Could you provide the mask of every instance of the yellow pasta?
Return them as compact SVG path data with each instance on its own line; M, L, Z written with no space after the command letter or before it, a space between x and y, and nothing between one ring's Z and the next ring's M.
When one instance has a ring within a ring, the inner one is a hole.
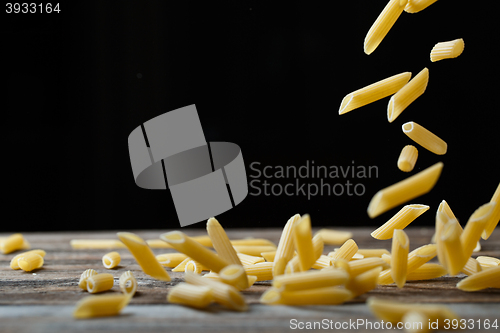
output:
M408 122L404 124L403 123L402 128L403 132L411 139L423 147L432 152L438 155L442 155L446 154L447 150L447 143L443 140L422 126L414 122Z
M132 254L140 266L144 273L156 279L163 281L170 281L170 276L156 259L154 254L147 244L143 239L136 235L132 233L126 232L120 232L116 234L118 237L125 245Z
M391 258L390 254L384 254L386 253L382 254L381 259L383 259L386 263L390 265L391 259Z
M114 239L72 239L70 242L71 247L74 249L109 249L113 248L117 249L122 248L127 248L121 241Z
M461 238L464 256L468 258L472 255L473 251L477 244L488 222L490 217L494 210L495 204L491 202L481 206L472 214L463 230L460 238Z
M370 29L367 34L364 41L364 52L369 55L376 49L383 39L387 34L398 18L403 11L405 7L400 5L400 0L390 0L387 4Z
M262 252L261 254L265 261L270 262L274 262L275 256L276 255L276 251L269 251L267 252Z
M462 231L462 229L456 219L448 221L443 228L441 236L442 243L444 246L444 251L446 258L445 262L446 262L448 273L451 275L455 275L459 273L465 265L467 261L468 257L464 256L462 245L460 238Z
M328 256L324 255L320 255L320 256L313 265L312 268L317 269L321 269L329 267L332 265L332 258Z
M120 294L111 294L109 295L98 295L88 296L84 298L77 303L76 308L73 313L73 316L78 319L84 319L94 317L107 316L111 316L118 315L122 309L127 306L132 296Z
M341 245L345 243L348 239L352 238L353 234L349 231L343 231L327 229L321 229L315 234L317 235L321 235L321 237L325 245Z
M432 279L437 278L443 276L447 274L447 270L442 265L433 263L426 263L413 271L407 274L407 281L424 280Z
M495 267L500 265L500 259L492 257L486 256L478 256L476 259L480 264L483 269L488 268Z
M350 260L357 252L358 251L358 247L354 240L350 239L344 243L339 250L334 252L331 256L333 261L340 259Z
M185 254L189 257L197 261L214 272L219 273L221 269L229 265L227 261L220 257L212 251L208 249L179 231L173 231L171 232L162 234L160 238L173 246L176 250Z
M216 281L223 282L219 275L220 274L218 274L214 272L210 272L208 273L203 275L202 277L212 279ZM258 277L254 275L249 275L247 274L248 281L248 285L251 286L257 281Z
M447 220L453 219L457 219L456 218L448 203L444 200L439 204L438 211L444 213L447 218Z
M253 245L237 245L232 247L239 253L241 253L253 256L260 256L262 252L263 253L266 252L275 251L276 247L275 246L265 245L251 246Z
M252 256L240 253L237 254L240 260L243 265L252 265L258 263L265 262L265 260L263 257L257 256Z
M346 285L346 288L352 292L354 297L365 293L377 287L379 274L380 274L383 268L379 266L371 269L360 274L351 279Z
M386 249L358 249L357 255L358 254L360 254L364 256L364 258L369 258L376 257L381 258L383 254L390 254L390 252Z
M244 268L247 274L247 276L249 275L256 276L256 281L263 281L272 280L273 278L273 263L271 262L265 262L261 263L257 263L252 265L248 265L244 266Z
M311 223L309 215L306 214L295 224L293 234L295 247L298 255L299 261L299 266L301 271L305 271L309 269L313 265L317 258L315 255L312 240Z
M352 110L374 102L395 93L399 90L411 79L411 72L404 72L379 81L353 92L345 96L342 101L339 110L339 116Z
M165 267L169 267L173 268L180 264L183 261L188 258L185 254L181 253L164 253L166 254L161 254L156 256L157 261L163 266Z
M194 273L190 272L186 272L185 277L186 282L194 285L203 286L207 286L211 288L214 301L230 309L238 311L244 311L248 309L248 307L243 296L241 294L236 288L230 285L208 278L204 278Z
M219 276L222 282L233 286L240 290L243 290L249 287L246 272L242 265L232 264L222 269L219 273Z
M100 274L92 275L87 278L87 291L90 293L97 293L109 290L113 287L114 283L114 279L112 274L104 273L105 274Z
M24 249L25 247L25 240L22 234L18 233L9 236L3 239L0 243L0 251L4 254L8 254L18 250Z
M119 265L119 264L121 260L120 254L117 252L110 252L103 256L102 261L105 268L110 269L114 268Z
M294 256L287 264L285 270L285 274L291 274L296 273L301 271L300 268L300 260L298 256Z
M286 291L280 292L274 288L270 288L261 296L260 301L265 304L276 305L280 304L287 305L330 305L341 304L353 297L352 292L343 288L335 287L322 287L324 288L319 288L295 291Z
M462 272L467 275L469 276L481 271L482 271L482 268L480 264L476 259L472 258L468 258L468 260L464 267L462 268Z
M416 163L418 156L418 152L417 148L412 145L406 145L402 150L398 159L397 164L399 169L404 172L411 172L413 169Z
M406 281L407 269L408 263L409 245L409 241L408 237L404 231L399 229L395 229L393 235L391 255L391 276L393 280L394 280L399 289L403 287Z
M395 229L403 229L407 226L413 221L429 209L429 206L425 205L414 204L404 206L400 211L384 224L380 227L371 233L371 236L375 238L380 240L384 240L392 238Z
M29 272L31 271L42 267L44 263L44 259L41 255L32 252L24 255L18 258L18 266L23 270Z
M91 276L96 275L98 274L96 270L92 269L86 269L81 275L79 281L79 287L84 290L87 290L87 279Z
M124 294L132 296L136 293L137 289L137 281L131 271L127 271L120 276L119 281L119 286L121 290Z
M381 190L374 195L369 204L367 212L370 218L373 218L405 202L413 199L428 192L434 187L441 173L443 166L443 162L439 162L414 175Z
M387 109L387 117L389 122L391 123L412 103L425 92L428 83L429 77L429 72L427 68L425 68L421 71L409 82L395 94L390 98Z
M196 308L204 308L208 306L213 300L212 289L207 286L192 285L187 283L183 283L181 282L169 290L167 298L168 302L172 303L185 305L190 306Z
M20 269L21 269L18 264L18 262L19 258L32 253L40 255L42 258L45 257L46 253L45 251L40 249L35 249L37 250L33 250L22 253L17 255L13 258L12 259L10 263L10 268L15 270Z
M193 272L199 274L202 272L202 265L198 262L194 260L190 259L192 260L187 261L184 267L184 271L186 272L188 271Z
M426 8L438 0L408 0L408 1L404 10L408 13L416 13Z
M434 62L445 59L449 59L458 57L463 52L464 48L464 42L462 38L446 42L440 42L435 45L431 51L430 56L431 61Z
M466 291L475 291L484 289L489 288L500 288L500 266L492 267L471 275L457 283L457 288Z
M269 246L276 247L276 244L269 240L261 238L247 238L245 239L231 240L231 244L234 246L244 245L249 246Z
M485 229L482 234L482 238L486 240L487 239L489 238L493 231L494 231L500 220L500 182L496 190L493 195L492 200L491 198L490 203L495 203L494 209L490 217L486 223Z
M294 251L295 245L294 246L293 232L295 224L300 220L301 217L298 213L290 218L287 222L284 227L279 241L274 260L273 275L276 276L284 274L287 263L292 259Z
M187 271L188 270L193 271L197 271L199 267L200 271L200 272L205 270L211 270L200 263L196 261L191 258L188 257L185 259L175 267L172 270L172 272L183 272ZM186 270L186 267L190 261L192 266L188 269Z
M445 226L448 221L447 215L439 210L436 212L435 225L435 240L437 247L437 252L438 260L443 267L447 268L447 256L445 246L443 242L442 237L443 230Z
M389 268L389 265L381 258L367 258L361 260L351 261L347 263L349 267L348 271L351 278L378 267L385 269Z
M425 333L430 332L430 327L429 329L430 324L429 317L425 314L421 312L417 311L408 311L402 318L402 323L404 323L405 330L409 333Z
M336 286L344 284L348 281L350 275L340 269L328 269L329 270L299 272L295 274L286 275L282 275L274 278L272 284L277 290L284 291L289 291L308 290L318 288Z
M367 298L367 305L377 318L395 324L402 321L404 315L411 311L417 311L427 316L433 322L437 320L441 329L445 319L453 320L454 319L461 320L458 316L446 306L433 304L405 303L382 299L374 297Z

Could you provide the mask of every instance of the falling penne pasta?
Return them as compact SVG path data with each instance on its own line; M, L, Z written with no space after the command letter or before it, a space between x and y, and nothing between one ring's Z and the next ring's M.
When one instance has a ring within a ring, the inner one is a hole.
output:
M468 258L472 255L473 251L477 244L488 222L490 217L494 210L495 204L491 202L481 206L472 214L463 230L463 231L460 237L461 239L464 256Z
M491 197L490 203L494 203L495 204L494 209L490 217L486 223L485 229L482 234L482 238L486 240L487 239L489 238L495 228L498 224L500 220L500 182L494 193L492 199Z
M243 266L248 276L249 275L255 276L257 277L256 281L263 281L272 280L273 278L273 273L272 271L273 267L273 263L271 262L264 262L260 263L257 263L250 265Z
M253 256L258 256L262 254L260 253L267 252L268 252L276 250L276 246L264 245L259 245L255 246L249 245L237 245L232 247L238 252L236 253L241 253Z
M119 279L119 286L121 290L124 294L132 296L136 293L137 289L137 281L131 271L127 271L122 274Z
M371 236L375 238L380 240L384 240L392 238L395 229L403 229L407 226L413 221L429 209L429 206L425 205L414 204L404 206L401 210L388 221L380 227L371 233Z
M138 236L132 233L126 232L117 233L118 238L122 241L134 257L140 266L144 273L156 279L163 281L170 281L170 276L157 260L154 254L150 248L144 240Z
M488 268L499 266L500 266L500 259L492 257L486 256L478 256L476 259L480 264L483 269Z
M320 255L320 256L313 265L312 268L317 269L321 269L329 267L332 265L332 258L328 256L324 255Z
M187 258L188 258L185 254L181 253L164 253L166 254L161 254L156 256L157 261L163 266L165 267L169 267L174 268Z
M292 259L295 248L293 238L293 232L295 224L300 220L301 217L298 213L289 219L285 225L282 232L278 245L274 259L273 271L273 275L276 276L284 274L287 263Z
M109 295L89 296L84 298L77 303L76 308L73 313L73 316L78 319L84 319L94 317L107 316L111 316L118 315L123 308L127 306L132 296L120 294L111 294Z
M44 258L40 255L36 253L32 252L19 257L18 260L18 266L23 270L27 272L29 272L42 267L44 263Z
M400 0L390 0L387 4L370 29L367 34L364 41L364 52L369 55L375 50L387 34L392 27L403 11L405 7L400 5Z
M36 249L37 250L33 250L22 253L17 255L13 258L12 259L10 263L10 268L15 270L20 269L22 268L20 266L19 268L18 261L19 259L24 256L32 253L40 255L42 258L45 257L46 253L44 250Z
M438 209L436 213L435 224L435 241L437 248L437 254L439 263L444 267L447 268L447 255L445 247L442 236L443 231L446 224L449 220L446 214L442 212Z
M344 243L353 236L352 232L348 231L343 231L327 229L321 229L315 234L317 235L321 235L321 237L325 245L341 245Z
M436 2L438 0L408 0L404 10L408 13L415 13L419 12L424 9Z
M462 268L462 272L467 275L470 276L481 271L482 271L482 267L478 261L476 259L472 258L468 258L468 260L464 267Z
M78 285L79 285L80 288L84 290L87 290L87 279L92 276L95 275L99 274L98 273L96 270L92 269L87 269L81 274Z
M437 278L443 276L447 274L447 270L442 265L434 263L426 263L413 271L407 274L407 281L424 280L432 279Z
M353 296L358 296L376 288L378 283L378 278L383 268L379 266L371 269L360 274L352 278L346 285L346 289L350 290L353 294Z
M387 109L387 117L389 122L391 123L412 103L420 96L425 92L428 83L429 77L429 70L425 68L421 71L410 81L395 94L390 98Z
M313 265L317 258L313 247L310 216L306 214L294 225L294 229L293 234L295 247L298 255L299 261L299 266L301 271L305 271L309 269Z
M87 291L90 293L97 293L101 292L106 291L112 288L114 284L114 279L112 274L104 273L105 274L100 274L92 275L87 278Z
M212 289L207 286L194 285L186 283L181 282L169 290L167 298L168 302L172 303L185 305L197 308L204 308L208 306L213 300Z
M462 38L446 42L440 42L435 45L432 49L430 54L430 58L432 62L434 62L445 59L449 59L458 57L463 52L464 48L464 42Z
M328 270L300 272L295 274L286 275L282 275L274 278L272 285L278 290L283 291L291 291L306 290L318 288L336 286L344 284L349 280L349 276L345 271L338 269L328 269Z
M402 150L398 159L397 164L399 169L404 172L411 172L413 169L416 163L418 156L418 152L417 148L412 145L406 145Z
M461 272L466 263L468 259L464 254L462 244L460 238L462 233L462 229L460 225L456 219L454 219L447 221L441 232L441 239L444 246L444 251L446 258L446 265L449 275L455 275Z
M468 277L464 279L457 283L457 288L466 291L475 291L484 289L489 288L500 288L500 266L497 266L483 270Z
M261 254L263 258L264 258L266 262L274 262L275 256L276 255L276 251L270 251L266 252L262 252Z
M0 243L0 251L4 254L8 254L18 250L24 249L25 247L25 240L22 234L18 233L9 236L3 239Z
M353 297L352 292L343 288L335 287L322 287L324 288L319 288L295 291L279 291L274 288L270 288L261 296L260 301L265 304L276 305L282 304L283 305L330 305L341 304Z
M404 124L403 123L402 128L403 132L411 139L423 147L432 152L438 155L442 155L446 154L447 150L447 143L443 140L422 126L414 122L408 122Z
M381 258L383 254L390 254L390 252L386 249L358 249L358 251L357 253L362 255L366 258L370 258L375 257Z
M393 94L399 90L411 79L411 72L404 72L379 81L353 92L345 96L342 101L339 110L339 115L341 115L358 108L376 101Z
M398 205L413 199L430 191L436 183L441 173L443 166L443 162L439 162L416 174L377 192L370 201L367 212L370 218L373 218Z
M241 262L244 266L247 265L252 265L258 263L265 262L265 261L264 257L256 256L252 256L240 253L237 254Z
M103 256L102 261L105 268L110 269L114 268L119 265L119 264L121 260L120 254L117 252L110 252Z
M353 239L349 239L341 246L339 250L335 251L331 256L333 261L340 259L350 260L357 252L358 251L358 247L356 243Z
M219 276L222 282L233 286L240 290L243 290L249 287L246 272L242 265L232 264L225 267L219 272Z
M199 274L203 271L202 265L198 262L192 259L187 261L184 267L184 271L186 272L188 271L193 272Z
M409 244L409 238L403 230L399 229L395 229L393 233L392 247L391 254L391 277L395 282L398 288L402 288L406 282L407 268L408 264Z
M348 262L349 269L348 271L351 278L364 273L377 267L381 267L386 270L390 266L382 258L378 258L374 257L375 258L368 258L360 260L352 261Z
M284 274L291 274L296 273L301 271L300 268L300 261L298 256L295 256L287 263Z

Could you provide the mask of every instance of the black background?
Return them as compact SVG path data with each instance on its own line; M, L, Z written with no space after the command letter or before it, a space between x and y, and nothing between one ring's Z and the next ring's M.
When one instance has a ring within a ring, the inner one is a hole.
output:
M128 134L142 123L165 112L191 104L196 104L207 141L227 141L237 143L242 149L248 176L255 175L248 167L252 162L275 166L304 165L308 159L318 165L349 165L378 166L378 178L353 180L363 184L367 192L362 196L294 196L248 196L241 204L217 218L226 227L281 227L294 213L310 213L314 226L379 226L398 210L394 209L371 221L365 211L372 196L379 190L410 175L397 170L396 162L402 147L413 142L401 132L402 123L416 121L448 142L448 153L441 157L419 147L419 158L413 174L441 160L445 165L439 182L431 192L411 202L432 206L414 225L431 225L437 205L445 198L463 224L477 207L489 201L499 182L498 33L495 9L441 0L417 14L403 13L376 51L370 57L363 52L363 38L387 2L383 0L352 1L116 1L61 3L59 14L2 14L2 62L4 67L3 148L3 214L1 231L110 229L179 228L178 221L169 191L144 190L135 185L130 165L127 142ZM368 84L408 70L415 75L426 66L431 74L426 92L390 124L386 116L387 98L339 117L338 110L343 96ZM431 63L428 55L436 42L464 38L466 47L459 58ZM190 227L205 227L202 222Z

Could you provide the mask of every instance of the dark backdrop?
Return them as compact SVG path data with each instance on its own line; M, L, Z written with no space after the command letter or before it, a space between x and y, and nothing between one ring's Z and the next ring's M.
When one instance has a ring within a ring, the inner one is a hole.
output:
M478 206L489 201L499 182L498 75L498 24L493 9L441 0L417 14L403 13L376 51L368 57L363 51L363 38L387 1L105 1L60 4L60 14L2 14L2 53L4 70L3 125L3 214L1 231L162 228L178 228L178 221L169 191L144 190L135 185L128 156L127 137L134 128L159 114L195 103L208 141L236 142L242 149L248 176L256 175L248 166L253 162L274 166L300 166L312 161L317 165L335 166L378 166L378 178L350 180L364 185L365 193L361 196L248 196L239 206L217 217L225 227L280 227L295 213L310 213L314 226L379 226L396 212L396 208L371 221L365 211L376 191L408 176L395 167L402 146L413 142L401 132L402 123L414 120L443 138L449 145L448 153L441 157L421 148L414 173L442 160L445 166L437 186L428 194L411 202L431 205L431 209L414 223L431 226L438 203L445 198L463 224ZM340 102L347 93L397 73L411 71L414 76L426 66L431 74L426 92L391 125L386 120L387 98L339 117ZM464 37L466 50L459 58L430 63L429 53L435 43ZM350 178L325 181L345 183ZM302 181L317 184L319 179ZM202 222L191 227L205 227ZM296 180L284 179L281 184Z

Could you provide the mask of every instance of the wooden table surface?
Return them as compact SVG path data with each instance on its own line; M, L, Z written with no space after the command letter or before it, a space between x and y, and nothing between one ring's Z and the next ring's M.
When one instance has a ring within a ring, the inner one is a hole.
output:
M116 239L116 232L50 232L44 233L23 233L33 248L41 248L47 252L43 268L31 273L10 269L9 262L16 253L0 256L0 333L15 332L79 332L84 331L107 332L193 332L201 329L205 332L291 332L291 319L299 322L328 320L328 322L357 322L359 326L350 326L348 331L382 331L365 325L367 321L378 322L364 303L368 296L376 296L408 302L446 303L463 318L483 321L488 319L492 322L496 319L500 326L500 289L490 289L474 292L462 292L454 286L464 275L453 277L447 276L433 280L408 282L403 289L398 289L393 285L381 286L342 305L297 307L285 306L269 306L258 303L259 296L270 286L270 282L258 282L243 293L251 308L248 312L240 313L229 311L214 304L206 310L198 310L167 303L166 298L169 288L183 280L183 273L171 273L172 281L168 283L155 280L144 274L127 249L117 249L122 256L121 264L115 269L107 270L102 266L101 257L110 250L73 250L70 245L70 239ZM93 268L100 272L112 273L115 277L115 286L110 293L118 293L117 279L125 270L132 270L138 281L138 292L120 316L85 320L72 319L72 312L77 301L88 295L77 286L81 272L88 268ZM277 229L235 229L226 231L232 240L250 237L269 239L277 244L281 231ZM385 248L390 250L391 241L374 240L370 235L371 228L349 229L360 248ZM410 241L410 250L430 242L433 232L431 228L406 228ZM484 255L500 257L500 231L496 230L489 240L481 242L482 250L473 256ZM155 239L168 230L138 231L132 231L145 239ZM190 236L204 234L203 230L183 230ZM169 249L152 249L157 254L174 251ZM324 254L333 250L334 246L326 246ZM2 238L8 234L0 234Z

